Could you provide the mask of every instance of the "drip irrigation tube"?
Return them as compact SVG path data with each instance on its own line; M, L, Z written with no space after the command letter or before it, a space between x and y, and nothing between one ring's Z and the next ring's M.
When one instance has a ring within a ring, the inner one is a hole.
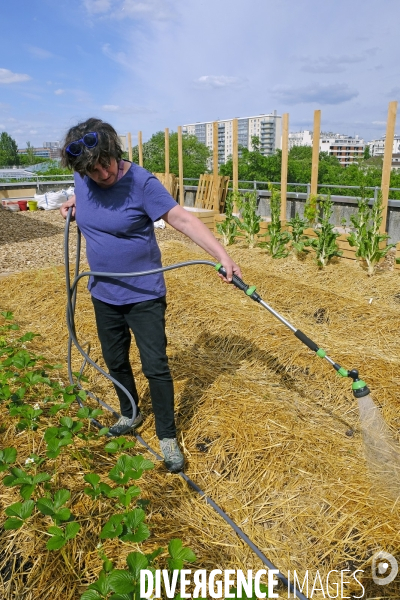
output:
M187 261L164 267L147 271L134 273L115 273L88 271L79 273L81 234L77 227L77 236L75 270L74 278L72 285L69 270L69 229L72 212L70 207L66 221L64 241L64 248L67 302L67 325L69 333L68 348L68 375L70 383L82 389L79 379L87 363L91 364L94 368L116 385L126 394L132 404L133 412L131 425L135 419L137 411L133 397L123 386L100 367L89 357L90 347L89 343L87 353L79 343L76 336L74 317L76 304L77 285L81 278L92 276L115 278L143 276L196 265L209 265L225 276L226 272L221 264L205 260ZM248 286L238 276L233 275L232 282L237 288L243 291L253 300L259 303L283 324L290 329L299 340L316 353L318 357L325 358L341 377L349 377L353 379L352 387L354 396L358 398L368 395L369 390L364 381L358 379L358 372L354 369L348 371L336 363L314 342L298 329L297 329L258 296L255 286ZM308 600L271 562L227 514L190 479L183 471L177 473L220 515L268 568L278 570L277 578L293 593L301 600ZM84 358L77 381L74 380L71 364L72 345L74 345ZM113 408L90 392L86 391L86 394L112 413L117 419L120 415ZM135 434L136 439L158 460L163 461L162 457L149 446L139 435ZM101 423L94 419L90 420L97 428L102 428ZM82 400L77 396L78 405L83 406Z

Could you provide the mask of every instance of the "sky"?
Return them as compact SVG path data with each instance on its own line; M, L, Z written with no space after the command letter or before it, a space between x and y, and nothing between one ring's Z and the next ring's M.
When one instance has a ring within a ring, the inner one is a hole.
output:
M176 131L179 125L271 113L289 113L289 131L312 130L314 110L321 109L321 131L358 135L368 141L385 134L389 101L400 100L400 63L398 55L400 11L400 0L250 0L69 0L62 2L51 0L21 0L7 3L2 0L0 45L0 131L7 131L23 149L28 141L34 146L42 146L43 142L62 140L68 128L93 115L111 123L120 134L131 132L133 146L137 143L137 133L142 130L144 142L159 130ZM400 133L400 119L398 115L396 133Z

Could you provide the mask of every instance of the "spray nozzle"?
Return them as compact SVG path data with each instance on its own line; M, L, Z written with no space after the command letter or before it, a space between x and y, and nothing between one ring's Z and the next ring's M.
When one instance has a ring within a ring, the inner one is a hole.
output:
M349 371L347 376L353 379L352 389L354 397L359 398L363 397L371 393L367 385L363 380L359 379L359 374L357 369L353 369Z

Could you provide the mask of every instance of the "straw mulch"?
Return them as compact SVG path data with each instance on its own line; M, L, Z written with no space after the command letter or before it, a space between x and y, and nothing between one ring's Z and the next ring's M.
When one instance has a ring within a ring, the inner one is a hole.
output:
M264 309L233 288L222 283L209 267L203 266L167 272L168 302L167 328L170 363L175 383L179 439L187 459L186 473L216 501L283 573L296 570L302 583L307 568L313 581L317 569L323 581L330 570L364 569L358 576L368 591L366 597L399 598L399 581L382 588L371 583L371 556L380 548L396 555L399 547L399 503L371 481L361 438L357 404L351 394L351 380L338 378L326 361L318 359L292 333ZM255 285L263 299L328 352L329 356L346 368L359 368L395 437L400 430L400 357L399 348L400 330L399 273L383 271L370 279L356 263L339 261L320 272L309 257L304 263L290 257L276 262L259 249L250 251L237 244L229 252L241 266L245 281ZM92 470L105 475L117 458L102 451L103 442L96 442L95 462L76 453L67 461L64 454L54 461L58 485L72 490L71 509L83 528L62 554L45 551L46 529L39 516L36 527L1 533L2 597L27 600L56 598L75 599L97 576L102 565L96 547L106 512L83 493L83 474ZM143 497L150 501L147 520L151 525L151 537L142 546L147 551L166 544L176 536L195 551L199 561L191 568L258 570L263 565L216 513L178 477L167 473L159 463L139 481ZM12 275L2 280L1 307L13 311L22 329L41 333L30 346L54 362L65 362L67 340L63 270L57 267ZM91 355L103 367L89 295L82 284L79 291L76 319L78 339L92 344ZM209 257L181 237L167 230L158 233L164 264ZM3 444L17 446L21 461L33 451L45 453L38 445L42 433L17 433L3 412ZM136 348L132 348L132 360L146 420L139 434L158 451L146 381L141 375ZM88 388L116 407L112 387L95 371L87 368ZM106 539L102 549L121 568L134 545ZM6 506L19 498L15 488L2 488L1 501ZM346 596L362 594L354 581L344 587ZM75 352L73 370L78 371L82 360ZM312 598L323 598L322 592L315 591ZM139 445L134 449L151 458Z

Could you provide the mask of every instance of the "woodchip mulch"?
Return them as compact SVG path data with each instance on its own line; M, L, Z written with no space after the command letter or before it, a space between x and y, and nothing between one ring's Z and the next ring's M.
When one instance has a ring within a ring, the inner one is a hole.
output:
M0 208L0 275L7 275L13 273L41 269L64 264L64 242L65 222L58 210L48 210L11 212ZM170 228L163 230L155 230L159 239L182 239L182 235ZM75 259L76 235L76 224L72 221L70 232L70 259L72 263ZM86 249L84 239L82 239L82 250Z

